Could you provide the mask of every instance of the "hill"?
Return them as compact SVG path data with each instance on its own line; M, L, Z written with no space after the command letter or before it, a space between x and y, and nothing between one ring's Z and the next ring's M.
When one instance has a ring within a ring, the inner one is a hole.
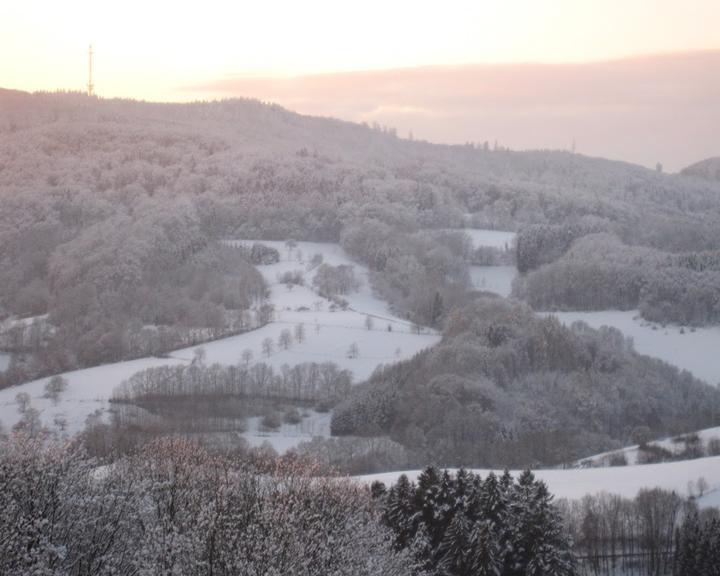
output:
M687 176L693 176L715 182L720 181L720 156L718 157L714 157L703 160L685 168L681 172L681 174Z

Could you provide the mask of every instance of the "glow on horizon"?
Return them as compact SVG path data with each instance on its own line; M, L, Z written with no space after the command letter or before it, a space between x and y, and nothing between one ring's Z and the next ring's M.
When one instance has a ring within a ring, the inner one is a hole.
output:
M716 0L509 0L449 0L445 2L368 0L352 3L334 0L239 2L208 0L203 3L161 0L110 2L99 0L8 0L0 11L0 87L28 90L84 89L87 82L87 45L95 44L95 80L97 95L168 100L191 100L203 96L183 88L236 74L271 75L283 76L342 71L472 63L539 62L553 63L594 61L665 52L720 48L720 37L714 24L720 21L720 3Z

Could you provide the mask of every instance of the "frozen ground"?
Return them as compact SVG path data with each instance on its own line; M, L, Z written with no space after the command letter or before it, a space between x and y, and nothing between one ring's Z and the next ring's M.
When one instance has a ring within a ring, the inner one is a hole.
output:
M595 328L605 325L614 327L633 339L637 351L641 354L659 358L682 369L690 371L697 377L713 385L720 385L720 327L697 328L693 331L687 328L682 329L678 326L669 325L665 327L647 322L640 317L638 311L602 311L600 312L553 312L563 323L568 325L578 320L583 321Z
M470 266L469 268L472 284L475 289L481 290L497 294L506 297L510 296L512 289L512 283L517 274L517 269L513 266Z
M682 495L697 494L695 486L698 479L704 478L708 485L708 489L698 501L701 506L713 506L720 502L720 456L687 461L657 464L606 468L537 470L533 471L537 478L543 480L556 498L579 499L586 495L607 492L625 497L634 497L641 488L660 488L673 491ZM359 481L368 483L378 480L388 485L395 482L403 472L413 481L421 471L415 471L386 473L354 477ZM472 470L484 478L491 470ZM502 474L501 470L496 470L495 474ZM517 475L519 471L512 471L512 475Z
M467 228L455 228L448 231L459 232L465 232L471 239L474 248L485 247L491 247L503 250L512 248L516 237L516 232L511 232L494 230Z
M52 428L56 417L64 417L68 432L77 432L83 428L87 416L98 410L105 411L114 388L136 372L149 367L191 361L196 348L204 347L207 363L234 364L240 362L243 350L251 350L254 361L266 362L276 367L307 362L333 362L353 373L356 382L367 378L378 365L408 358L439 341L440 336L434 332L415 333L409 323L389 313L386 303L373 295L367 280L367 270L351 261L338 245L300 242L294 250L288 251L283 242L262 242L279 249L282 260L277 264L259 267L271 288L270 303L274 305L276 312L274 321L258 330L173 352L168 359L148 358L95 367L62 374L68 381L68 387L56 405L43 396L47 378L0 391L0 422L7 430L21 418L15 398L20 391L30 394L32 407L39 410L43 424ZM351 304L348 310L333 310L329 303L310 289L314 271L307 271L306 261L316 253L322 254L325 264L353 264L362 283L360 291L345 298ZM305 270L306 287L295 286L291 291L277 282L277 275L288 270ZM294 341L286 350L278 346L278 336L286 328L293 332L298 324L304 324L305 339L301 344ZM270 356L263 354L262 343L267 337L273 341L273 350ZM352 344L357 344L358 356L350 359L348 352ZM372 318L372 329L367 330L366 319L369 314ZM292 432L295 439L303 431L301 427ZM308 432L303 439L310 439L314 433Z
M278 430L263 430L260 424L261 417L248 418L247 423L247 431L242 435L251 447L257 447L267 442L279 453L283 453L303 442L315 437L330 437L330 431L331 413L310 412L298 425L283 423Z

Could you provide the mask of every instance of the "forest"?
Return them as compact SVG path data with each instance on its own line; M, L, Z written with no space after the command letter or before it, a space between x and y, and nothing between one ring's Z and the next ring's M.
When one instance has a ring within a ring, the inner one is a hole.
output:
M103 465L76 442L48 442L21 435L0 439L0 471L5 482L0 498L0 572L12 576L32 574L91 576L171 573L181 575L278 574L372 576L469 576L479 574L548 576L605 575L620 569L631 575L705 576L713 574L718 562L718 510L698 511L694 502L660 490L644 490L631 500L602 494L575 502L555 501L545 485L530 473L480 476L462 469L454 473L427 467L413 483L405 475L389 486L376 482L370 486L337 477L319 477L311 460L251 453L217 454L181 437L156 439L128 454Z
M538 318L527 306L495 297L480 296L450 313L441 343L410 360L378 370L369 381L353 388L350 395L333 412L332 429L334 435L386 435L406 448L411 467L430 462L443 466L472 466L509 467L563 464L586 454L597 453L631 443L637 428L647 428L652 438L671 435L714 425L720 402L720 391L665 363L635 353L631 343L619 331L609 328L594 330L581 323L565 328L554 318Z
M519 231L514 256L521 275L514 293L535 309L639 308L645 318L694 326L717 322L720 230L720 183L688 174L672 175L560 151L516 152L473 145L443 146L398 138L393 131L297 114L252 100L167 105L93 98L77 93L25 93L2 90L0 96L0 348L12 354L8 369L0 373L0 387L80 367L151 355L256 328L273 318L265 302L268 289L256 267L278 257L258 239L335 241L368 269L371 288L407 321L440 329L444 342L409 362L385 367L341 403L333 416L333 433L357 438L387 435L393 455L401 448L404 463L551 465L623 444L639 426L658 434L673 434L713 423L718 395L685 373L635 354L619 333L576 326L571 330L533 316L529 307L487 300L473 292L468 272L471 264L507 262L508 254L474 249L458 228L470 226ZM316 290L338 299L355 285L352 271L317 262ZM250 250L223 241L228 238L254 239ZM327 442L322 451L334 451L341 443ZM300 276L280 280L289 284L304 282Z

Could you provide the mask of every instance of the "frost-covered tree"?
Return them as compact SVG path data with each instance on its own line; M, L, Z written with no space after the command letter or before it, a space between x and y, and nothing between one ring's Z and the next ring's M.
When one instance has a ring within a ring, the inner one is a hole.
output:
M61 394L67 389L68 383L66 379L58 374L49 379L45 386L45 396L51 399L54 403L58 402Z
M278 338L278 344L283 350L287 350L291 347L293 340L292 332L288 329L283 329L280 334Z
M306 332L305 327L303 323L300 323L295 326L294 331L294 337L297 342L301 344L303 343L306 337Z
M403 475L387 490L374 489L382 504L384 522L394 531L396 548L411 550L418 560L432 572L450 576L548 574L558 576L577 574L569 537L558 510L551 502L552 498L543 483L538 481L528 472L515 481L507 474L498 480L493 474L485 480L462 469L454 475L428 467L413 484Z

